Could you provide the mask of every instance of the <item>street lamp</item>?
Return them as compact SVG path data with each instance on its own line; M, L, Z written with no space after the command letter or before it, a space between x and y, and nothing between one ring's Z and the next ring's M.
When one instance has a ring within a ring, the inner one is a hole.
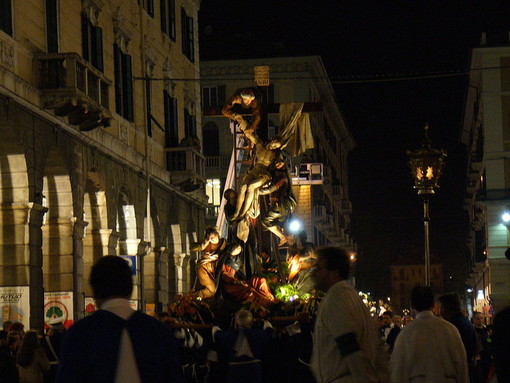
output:
M428 123L425 127L425 139L421 148L415 151L406 151L409 158L408 164L411 169L411 173L414 179L414 188L417 189L418 193L423 199L424 218L425 258L425 285L430 287L430 259L429 236L429 225L430 221L429 214L429 199L435 193L434 189L439 187L437 183L441 175L444 165L444 161L447 155L445 150L439 149L433 149L428 134Z

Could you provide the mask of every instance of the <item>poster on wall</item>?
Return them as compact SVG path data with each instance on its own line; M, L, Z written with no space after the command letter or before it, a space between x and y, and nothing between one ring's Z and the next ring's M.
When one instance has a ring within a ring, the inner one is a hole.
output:
M44 315L45 329L51 325L62 324L67 328L68 328L72 325L74 320L73 311L73 292L48 292L44 294Z
M99 309L96 305L94 298L90 297L85 297L85 316L89 316ZM131 308L136 311L138 308L138 302L139 301L130 299L129 301L130 305Z
M14 286L12 287L0 287L0 306L1 312L0 323L3 327L3 322L8 321L24 323L25 328L29 328L29 315L30 311L29 294L29 286Z

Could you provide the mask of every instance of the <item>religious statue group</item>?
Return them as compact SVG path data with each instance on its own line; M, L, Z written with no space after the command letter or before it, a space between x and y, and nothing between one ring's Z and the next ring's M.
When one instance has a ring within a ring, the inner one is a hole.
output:
M310 292L313 287L310 272L316 261L312 245L306 241L306 233L302 232L292 235L286 232L285 225L297 204L292 188L292 182L283 154L284 147L291 147L290 154L295 155L309 148L313 147L313 143L300 143L296 136L304 137L303 133L299 133L302 104L288 108L281 128L277 135L264 142L257 134L257 128L261 118L261 98L256 88L244 88L236 91L229 99L222 110L223 115L233 120L242 134L251 160L251 165L244 175L238 191L231 188L224 191L225 204L223 209L228 225L227 238L222 238L216 226L207 228L202 242L196 244L191 250L201 252L197 267L197 279L199 284L192 292L202 299L210 299L221 296L239 302L251 301L266 306L277 301L261 273L274 272L278 275L281 282L289 282L301 293ZM257 227L262 227L264 235L274 234L279 239L273 255L265 251L259 252ZM288 271L283 272L279 260L280 249L287 247L286 259ZM260 196L269 196L269 203L261 207ZM306 119L304 126L309 131L309 121ZM244 119L245 114L251 114L251 119Z

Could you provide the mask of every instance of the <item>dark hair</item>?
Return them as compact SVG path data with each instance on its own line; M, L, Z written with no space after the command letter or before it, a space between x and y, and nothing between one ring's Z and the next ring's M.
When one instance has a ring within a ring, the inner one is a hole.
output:
M393 318L394 315L392 311L388 310L386 311L382 314L383 316L386 315L390 317L391 318Z
M35 354L35 350L41 347L39 342L38 335L37 331L33 330L28 330L23 337L21 345L17 353L16 360L19 365L23 367L29 366L32 362Z
M231 188L224 191L223 196L226 200L230 200L233 196L233 195L237 195L237 191Z
M7 339L8 332L4 330L0 330L0 340Z
M214 234L220 237L220 235L217 228L215 226L211 226L211 227L206 228L205 233L204 240L207 240L211 234Z
M415 286L411 291L411 307L418 311L430 310L434 305L434 295L432 289L428 286Z
M337 271L342 280L348 279L350 271L350 263L348 254L346 250L342 248L334 247L321 247L316 250L315 251L318 257L319 258L324 258L326 267L328 270Z
M442 310L443 310L448 313L452 314L456 314L461 313L461 304L459 295L457 293L451 292L453 293L447 293L442 295L437 298L438 301L441 305Z
M133 289L133 284L131 270L127 262L122 258L118 256L103 256L93 265L90 276L90 282L95 298L104 299L114 297L130 297Z
M19 322L15 322L10 325L9 331L16 331L22 333L24 332L24 327L23 323Z

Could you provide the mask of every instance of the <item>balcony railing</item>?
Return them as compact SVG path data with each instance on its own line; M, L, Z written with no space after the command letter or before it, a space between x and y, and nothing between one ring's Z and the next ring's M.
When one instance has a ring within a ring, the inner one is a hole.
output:
M55 114L62 116L68 116L73 115L74 119L69 119L71 124L80 125L80 128L91 126L95 120L97 126L108 124L111 114L109 110L109 95L111 83L103 74L75 53L51 53L34 56L37 75L37 83L42 92L42 100L44 108L55 110Z
M165 148L167 161L167 170L172 172L173 179L174 178L182 180L189 178L198 178L204 182L205 182L205 157L198 151L196 147L188 147L181 147Z
M228 169L230 160L230 156L207 156L206 159L206 168L211 168Z

